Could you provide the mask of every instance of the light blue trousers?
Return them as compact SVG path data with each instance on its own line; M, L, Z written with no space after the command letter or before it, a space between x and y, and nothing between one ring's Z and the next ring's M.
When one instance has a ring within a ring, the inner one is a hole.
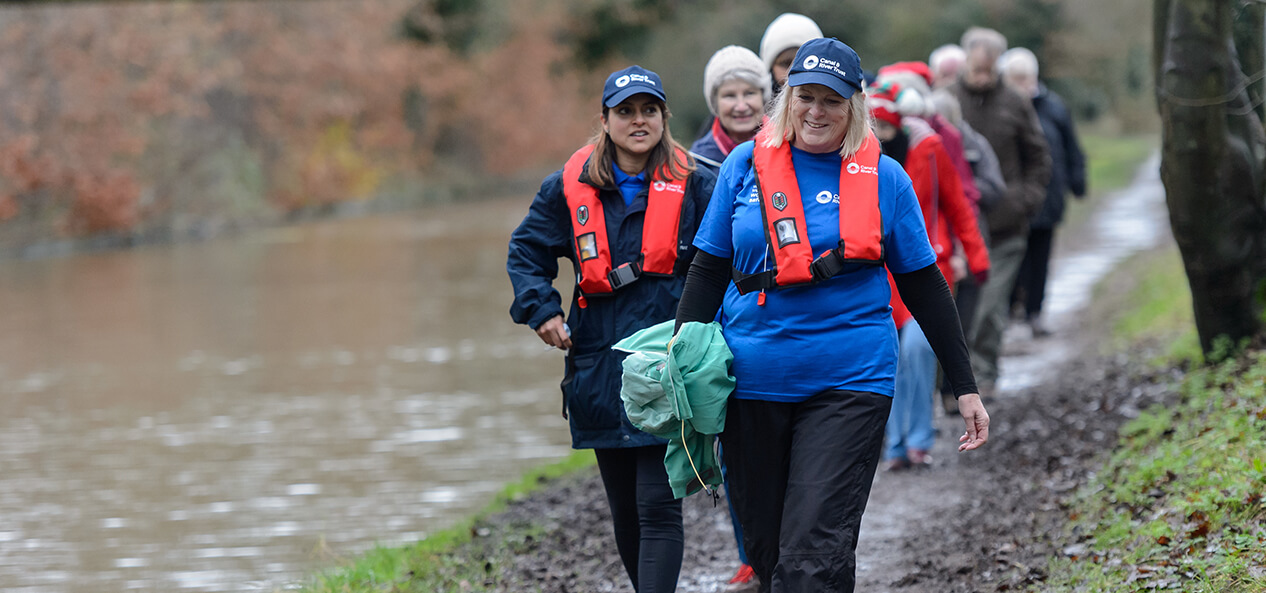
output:
M909 449L930 450L935 438L932 414L932 399L934 395L937 359L918 323L912 319L899 330L899 358L896 372L894 398L886 426L885 459L905 458Z

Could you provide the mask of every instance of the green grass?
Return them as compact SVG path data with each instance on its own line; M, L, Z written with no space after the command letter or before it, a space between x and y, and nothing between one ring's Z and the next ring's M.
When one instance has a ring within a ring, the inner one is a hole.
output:
M1095 193L1114 190L1126 186L1133 178L1140 164L1159 148L1159 138L1154 135L1108 135L1088 133L1079 137L1087 159L1087 184L1090 191Z
M1048 579L1033 591L1061 593L1173 590L1200 593L1266 592L1266 430L1266 351L1251 351L1217 366L1196 366L1177 387L1180 398L1176 404L1151 408L1124 426L1106 464L1068 504L1071 516L1065 532L1066 556L1053 559L1047 568ZM1112 336L1118 346L1146 342L1168 344L1154 364L1163 368L1202 362L1192 319L1190 294L1177 249L1171 248L1133 258L1122 270L1138 270L1133 291L1124 297L1131 308L1116 320Z
M472 563L454 551L471 543L480 521L505 509L510 502L524 497L551 481L595 465L592 450L574 452L563 460L531 470L518 481L508 485L480 512L446 529L428 535L425 539L410 545L398 547L377 547L351 562L317 575L299 589L306 593L414 592L461 591L479 591L478 584L484 581L491 566L489 562ZM493 550L482 551L480 555L492 558L505 553L514 553L516 545L535 536L533 526L520 526L513 535L493 544Z
M1116 346L1147 341L1168 343L1167 347L1154 364L1177 364L1187 361L1198 363L1203 361L1198 336L1195 329L1191 295L1179 253L1176 249L1170 248L1134 257L1122 269L1142 270L1127 298L1130 309L1116 318L1113 324L1113 342Z
M1067 534L1085 547L1070 556L1053 560L1048 568L1049 577L1039 590L1054 593L1092 591L1132 592L1174 590L1197 593L1266 592L1266 454L1266 351L1255 351L1217 366L1198 368L1183 379L1179 404L1149 410L1122 428L1119 444L1103 469L1074 497Z

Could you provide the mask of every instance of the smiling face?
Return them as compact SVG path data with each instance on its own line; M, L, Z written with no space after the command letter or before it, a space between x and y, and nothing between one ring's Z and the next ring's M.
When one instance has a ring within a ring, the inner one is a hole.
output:
M723 129L736 141L744 141L752 137L762 122L763 110L763 99L761 89L742 79L732 79L718 86L716 97L717 116Z
M792 146L808 152L819 153L840 151L852 118L850 102L828 87L815 84L807 84L790 88L783 92L791 92L789 105L793 135Z
M635 174L640 173L652 149L660 142L664 132L665 117L661 102L656 98L648 94L637 94L609 109L603 119L603 126L617 150L617 163L626 173ZM637 167L633 171L628 167Z

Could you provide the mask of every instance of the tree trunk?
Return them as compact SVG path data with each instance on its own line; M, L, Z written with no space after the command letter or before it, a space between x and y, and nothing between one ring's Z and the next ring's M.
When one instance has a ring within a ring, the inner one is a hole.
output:
M1247 87L1248 97L1255 107L1256 114L1259 120L1266 120L1266 102L1263 95L1266 84L1261 75L1266 65L1266 44L1262 41L1266 33L1266 5L1258 2L1242 2L1234 9L1233 34L1235 49L1238 56L1242 72L1246 75L1254 78Z
M1154 20L1157 97L1163 132L1162 174L1173 232L1180 249L1191 288L1197 328L1205 354L1215 353L1219 335L1228 337L1233 344L1262 331L1262 298L1266 293L1266 207L1263 197L1263 172L1266 165L1266 134L1249 95L1233 35L1234 9L1227 0L1156 0ZM1257 40L1242 39L1251 63L1261 64L1261 23L1256 23Z

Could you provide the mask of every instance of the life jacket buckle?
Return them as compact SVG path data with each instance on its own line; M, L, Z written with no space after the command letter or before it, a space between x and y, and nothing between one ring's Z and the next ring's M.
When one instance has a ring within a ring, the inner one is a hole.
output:
M613 290L618 290L634 282L640 278L640 266L631 262L627 262L608 272L608 281Z
M833 277L838 274L844 269L845 265L844 259L839 255L839 250L830 250L823 253L810 264L810 271L815 282L820 282Z

